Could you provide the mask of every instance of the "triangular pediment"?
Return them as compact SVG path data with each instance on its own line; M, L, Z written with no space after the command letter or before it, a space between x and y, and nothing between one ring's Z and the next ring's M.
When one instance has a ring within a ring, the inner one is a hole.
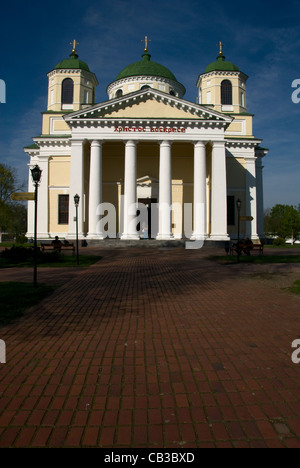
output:
M65 121L70 122L73 120L85 120L90 119L94 120L103 119L180 119L231 122L233 118L213 110L209 107L198 105L180 98L175 97L154 89L147 89L125 95L72 113L65 116Z

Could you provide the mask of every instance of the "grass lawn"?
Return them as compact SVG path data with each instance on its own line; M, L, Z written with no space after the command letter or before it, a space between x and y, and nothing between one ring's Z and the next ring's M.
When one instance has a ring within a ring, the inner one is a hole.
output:
M8 324L13 320L23 315L23 312L29 307L34 305L52 293L56 288L52 286L48 286L44 284L38 284L36 288L34 287L33 283L15 282L0 282L0 301L1 305L0 312L0 326Z
M291 287L287 289L290 289L288 290L295 294L300 294L300 280L296 280L294 283L295 284Z
M103 257L94 255L79 255L79 265L77 265L77 257L70 255L60 255L58 260L56 261L47 262L47 260L43 261L38 261L38 267L78 267L76 266L83 267L87 267L99 261ZM34 263L33 264L33 259L29 259L25 261L17 262L18 261L13 261L0 257L0 268L21 267L33 267Z

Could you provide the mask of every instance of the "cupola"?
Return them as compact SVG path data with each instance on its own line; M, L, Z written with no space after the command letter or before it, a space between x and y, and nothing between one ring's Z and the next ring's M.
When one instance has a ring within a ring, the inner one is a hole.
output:
M141 60L133 63L127 66L119 73L114 81L107 87L107 93L110 99L116 98L126 94L150 87L178 97L183 97L185 93L185 89L183 85L177 81L176 77L169 69L162 65L151 60L151 56L148 51L148 39L146 35L144 52Z

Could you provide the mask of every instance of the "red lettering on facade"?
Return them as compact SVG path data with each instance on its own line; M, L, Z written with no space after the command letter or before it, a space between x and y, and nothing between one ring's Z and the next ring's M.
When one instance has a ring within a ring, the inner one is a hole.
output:
M186 129L183 127L158 127L154 126L150 127L146 127L138 126L140 127L133 126L131 127L127 126L121 127L123 126L115 126L114 128L114 132L119 132L117 133L126 132L146 132L148 131L158 133L158 132L163 133L161 132L168 133L185 133Z

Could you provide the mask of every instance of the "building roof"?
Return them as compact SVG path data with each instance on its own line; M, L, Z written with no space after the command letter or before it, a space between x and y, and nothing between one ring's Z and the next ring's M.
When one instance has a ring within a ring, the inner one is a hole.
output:
M73 50L68 59L63 60L54 67L54 69L81 69L86 71L90 71L90 70L87 64L83 61L78 59L78 54L77 56L76 50Z
M146 52L142 56L142 60L133 63L124 68L118 75L115 81L125 78L129 77L138 76L153 76L167 78L177 82L177 80L173 73L166 67L155 62L151 61L151 55Z
M225 57L221 51L218 56L216 61L208 65L205 70L205 74L213 71L240 71L240 70L237 66L230 62L225 60Z

